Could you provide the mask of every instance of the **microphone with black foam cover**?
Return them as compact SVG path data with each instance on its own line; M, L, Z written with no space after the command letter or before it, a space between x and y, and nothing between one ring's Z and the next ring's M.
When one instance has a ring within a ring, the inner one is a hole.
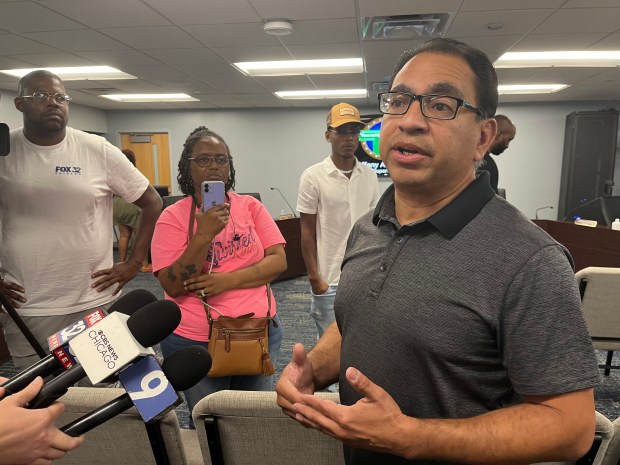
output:
M211 367L211 358L206 348L197 345L183 348L164 360L162 367L163 373L175 391L183 391L189 389L206 376ZM109 402L78 419L62 427L61 430L70 436L77 437L108 421L134 405L142 415L138 402L132 399L132 394L126 393ZM167 407L152 418L157 419L164 415L171 408Z
M174 331L180 322L182 315L177 304L168 300L154 302L143 307L130 316L115 312L88 330L78 335L69 342L70 348L81 363L62 373L45 384L36 398L28 404L28 408L45 408L66 393L68 388L86 376L94 384L101 382L118 373L121 369L143 356L151 355L153 351L149 347L158 343Z
M75 361L68 349L68 344L71 339L90 327L108 314L119 312L129 315L149 304L158 300L150 291L138 289L129 292L115 301L106 312L98 309L64 329L55 333L48 338L48 343L50 354L10 379L1 386L5 388L5 395L10 395L23 389L28 385L38 376L45 378L58 372L64 371L75 365Z

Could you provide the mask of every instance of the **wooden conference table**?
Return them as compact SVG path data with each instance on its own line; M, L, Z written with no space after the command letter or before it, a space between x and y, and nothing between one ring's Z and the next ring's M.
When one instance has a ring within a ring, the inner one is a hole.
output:
M620 267L620 231L616 231L604 226L598 227L591 227L576 225L572 223L547 220L531 220L568 249L575 262L575 272L590 266L605 267Z

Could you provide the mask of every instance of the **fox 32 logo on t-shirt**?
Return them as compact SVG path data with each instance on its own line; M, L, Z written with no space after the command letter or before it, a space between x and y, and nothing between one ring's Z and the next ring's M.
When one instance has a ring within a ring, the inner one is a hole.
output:
M77 166L61 166L59 165L55 167L55 174L72 175L80 175L82 174L81 167Z

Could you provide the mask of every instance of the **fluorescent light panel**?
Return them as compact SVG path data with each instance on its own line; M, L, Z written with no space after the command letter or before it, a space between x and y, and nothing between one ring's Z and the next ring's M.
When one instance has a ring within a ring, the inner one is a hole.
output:
M359 73L363 73L363 62L362 58L344 58L342 59L308 60L264 61L266 62L238 62L233 64L243 73L250 76L282 76L311 74L338 74Z
M19 69L7 70L0 70L1 73L13 76L20 78L29 73L36 70L43 69L51 72L60 77L63 81L80 80L105 80L138 79L134 76L123 72L117 69L107 66L89 66L85 67L62 67L40 68Z
M566 84L529 84L527 85L498 85L498 92L500 95L517 94L531 94L554 93L570 86Z
M112 100L123 102L135 103L154 102L179 102L198 101L200 100L186 94L180 93L175 93L173 94L115 94L99 95L102 97Z
M283 99L312 99L335 98L365 98L367 95L367 89L344 89L342 90L317 90L295 91L281 91L275 92L275 95Z
M615 67L620 66L620 51L549 51L545 52L508 52L501 56L494 64L496 68L516 68L539 67Z

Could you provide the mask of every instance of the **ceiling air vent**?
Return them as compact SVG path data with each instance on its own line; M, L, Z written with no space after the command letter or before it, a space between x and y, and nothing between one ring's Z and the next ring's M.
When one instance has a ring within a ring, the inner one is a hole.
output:
M405 15L391 16L379 16L363 18L363 40L396 40L419 39L427 39L442 36L446 30L452 15L451 13L432 13L428 14Z
M378 82L372 82L370 87L372 91L379 92L384 92L389 90L389 82L385 81L380 81Z

